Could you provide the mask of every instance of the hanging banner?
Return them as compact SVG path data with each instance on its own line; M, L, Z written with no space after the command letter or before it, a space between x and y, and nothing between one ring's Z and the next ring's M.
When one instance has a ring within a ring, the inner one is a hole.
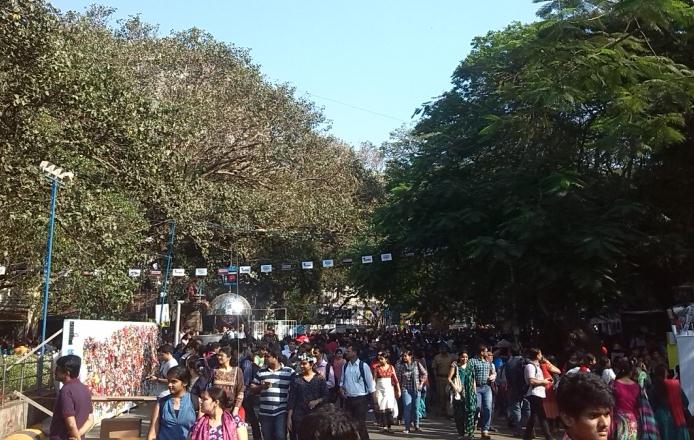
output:
M390 253L383 253L385 254L381 254L381 261L384 262L388 261L392 261L392 254Z
M141 270L139 269L129 269L128 272L128 276L133 278L138 277L141 275Z
M206 268L196 268L195 271L195 275L198 276L207 276L208 274L208 269Z
M330 268L334 267L334 261L331 259L327 260L323 260L322 263L323 268Z
M373 256L369 255L365 256L362 256L361 259L363 264L368 264L373 262Z
M313 261L303 261L302 264L302 269L308 270L309 269L313 269Z
M272 265L268 264L266 264L260 266L261 270L261 273L268 273L272 272Z
M239 272L242 274L251 274L251 266L240 266L239 268Z
M173 268L172 275L174 277L184 277L185 275L185 269L181 268L175 268L174 270Z

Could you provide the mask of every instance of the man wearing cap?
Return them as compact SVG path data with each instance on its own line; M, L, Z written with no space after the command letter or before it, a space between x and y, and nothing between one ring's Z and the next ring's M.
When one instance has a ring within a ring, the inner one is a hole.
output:
M436 395L437 395L439 410L441 416L450 416L448 408L449 402L448 394L446 392L446 387L448 383L448 375L451 365L455 360L448 351L448 347L443 343L439 348L439 353L434 356L432 363L432 369L435 376Z

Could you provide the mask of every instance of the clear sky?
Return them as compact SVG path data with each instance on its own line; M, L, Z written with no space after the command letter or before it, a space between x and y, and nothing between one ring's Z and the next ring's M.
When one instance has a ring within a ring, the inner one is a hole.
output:
M416 108L450 88L450 76L457 65L469 51L472 38L488 31L501 29L513 21L531 22L539 5L526 0L228 0L53 0L52 4L63 11L72 10L83 11L86 6L97 3L117 8L116 19L139 14L145 22L159 25L160 34L165 35L170 31L198 27L211 33L216 39L251 49L251 55L270 81L287 82L297 87L297 94L306 96L320 106L331 123L331 133L355 146L365 140L380 145L394 128L413 122L412 115Z

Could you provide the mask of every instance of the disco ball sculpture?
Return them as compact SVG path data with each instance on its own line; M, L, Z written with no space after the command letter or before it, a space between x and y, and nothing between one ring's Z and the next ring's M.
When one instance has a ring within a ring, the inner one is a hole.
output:
M212 300L207 313L209 315L221 316L236 315L247 315L251 314L252 308L249 302L243 297L234 293L227 293L218 296Z

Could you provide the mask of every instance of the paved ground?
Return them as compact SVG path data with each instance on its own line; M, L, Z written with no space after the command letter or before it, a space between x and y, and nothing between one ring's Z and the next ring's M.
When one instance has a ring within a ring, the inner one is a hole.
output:
M383 440L387 439L392 440L396 438L409 438L418 439L439 440L437 439L447 440L451 439L454 440L458 438L453 420L436 417L424 419L421 422L422 433L412 433L408 435L403 434L403 426L393 426L393 434L382 434L376 429L370 429L370 438L373 440ZM498 432L496 433L491 433L493 439L497 439L501 440L514 439L514 437L505 433ZM479 433L476 433L477 437L479 437Z
M370 438L373 440L389 440L407 438L433 440L454 440L458 438L453 420L437 417L434 417L421 420L421 427L423 432L404 435L402 426L393 426L393 433L380 433L372 420L370 423ZM149 418L151 411L151 406L147 404L141 404L129 413L120 417L137 417L143 419L141 436L144 438L149 427ZM503 419L498 425L500 432L492 433L492 439L506 440L515 439L504 428ZM87 435L87 439L95 439L99 438L100 426L96 425ZM249 431L249 437L252 438L252 436Z

